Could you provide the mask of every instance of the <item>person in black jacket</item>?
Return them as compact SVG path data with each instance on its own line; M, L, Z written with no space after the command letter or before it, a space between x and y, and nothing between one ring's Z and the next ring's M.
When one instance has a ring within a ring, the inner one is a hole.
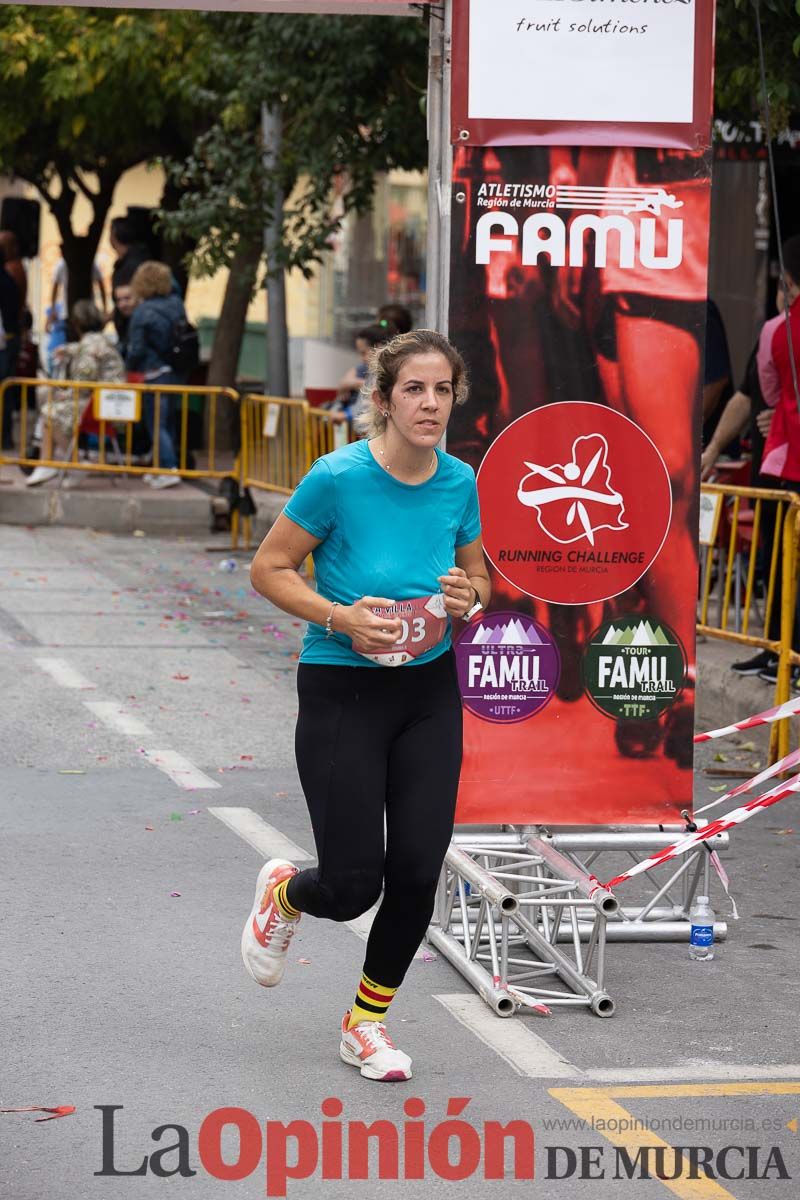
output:
M177 331L187 320L183 302L173 289L172 273L167 265L153 261L146 261L137 268L131 284L135 304L127 331L126 366L129 371L141 373L146 381L157 383L159 387L185 383L173 367L171 362ZM175 393L159 392L158 466L176 473L144 478L153 487L158 489L180 484L177 458L171 430L174 425ZM144 418L154 445L154 462L155 466L155 393L148 392L143 395Z
M0 384L6 378L14 374L20 341L20 293L15 281L5 269L5 255L0 247ZM3 449L10 449L12 438L12 407L11 398L6 394L2 408L2 439L0 443Z

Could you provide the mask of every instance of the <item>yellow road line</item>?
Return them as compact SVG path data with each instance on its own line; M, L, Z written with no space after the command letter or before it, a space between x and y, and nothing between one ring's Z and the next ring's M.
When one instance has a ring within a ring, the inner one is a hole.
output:
M607 1087L550 1088L548 1092L591 1128L593 1119L604 1121L605 1129L594 1129L614 1145L625 1150L632 1156L643 1147L664 1147L671 1152L673 1147L642 1124L626 1109L616 1102L614 1098L665 1098L669 1097L787 1095L800 1093L800 1082L736 1082L728 1083L611 1086ZM663 1179L658 1180L680 1200L736 1200L731 1193L715 1180L703 1176L696 1179L689 1178ZM682 1155L688 1169L690 1161ZM613 1122L618 1128L608 1128Z

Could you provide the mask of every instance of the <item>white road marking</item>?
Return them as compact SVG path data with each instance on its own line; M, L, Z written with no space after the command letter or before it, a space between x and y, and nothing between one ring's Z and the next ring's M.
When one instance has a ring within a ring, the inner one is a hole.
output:
M182 755L170 749L152 749L144 748L144 755L146 760L163 772L180 787L189 790L218 789L221 785L207 776Z
M124 705L114 701L84 701L85 706L107 726L117 732L129 737L154 737L153 731L147 725L136 716L125 711Z
M615 1084L654 1083L730 1080L734 1081L797 1079L800 1075L800 1064L776 1065L753 1065L731 1064L710 1060L693 1060L683 1066L611 1068L580 1068L564 1058L542 1038L532 1032L527 1023L530 1018L498 1018L478 995L460 994L434 996L457 1020L506 1061L517 1074L535 1078L561 1079L565 1078L609 1085Z
M514 1018L498 1018L478 995L460 993L434 996L458 1021L507 1062L517 1074L535 1078L583 1080L585 1073L566 1060L545 1041L530 1030L527 1025Z
M259 815L248 807L209 807L209 811L255 849L266 859L274 857L286 858L295 863L305 863L313 861L313 857L285 835L264 821Z
M63 659L55 658L35 658L34 662L54 679L60 685L71 689L94 690L96 686L88 680Z
M713 1061L694 1061L684 1067L664 1068L591 1069L584 1072L587 1078L608 1084L708 1081L713 1080L758 1081L765 1080L800 1079L800 1065L746 1065L730 1064Z

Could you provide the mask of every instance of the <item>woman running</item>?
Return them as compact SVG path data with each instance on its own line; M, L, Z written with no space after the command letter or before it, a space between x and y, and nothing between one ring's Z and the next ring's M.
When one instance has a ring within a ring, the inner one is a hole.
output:
M338 921L356 919L383 896L368 938L365 962L353 1004L341 1021L340 1057L368 1079L391 1081L411 1079L411 1059L393 1045L383 1020L431 920L438 878L452 833L462 750L462 709L450 634L450 619L467 617L489 602L490 585L483 554L475 477L471 467L438 449L454 404L467 401L467 379L463 359L445 337L427 329L400 335L374 352L361 423L366 438L321 457L301 482L257 552L250 572L253 586L280 609L309 622L298 667L299 708L295 744L297 763L315 838L319 866L302 871L284 859L270 859L259 872L254 904L242 934L242 955L249 974L264 987L276 986L283 975L289 942L303 913ZM314 556L316 591L298 573L309 552Z

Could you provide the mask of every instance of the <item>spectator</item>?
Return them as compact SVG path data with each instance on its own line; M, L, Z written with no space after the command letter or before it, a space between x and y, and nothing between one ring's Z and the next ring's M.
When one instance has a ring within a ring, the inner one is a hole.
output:
M3 229L0 233L0 249L4 253L6 271L14 281L19 293L19 299L20 321L25 311L27 303L27 274L20 254L17 236L13 231Z
M111 285L112 298L120 286L131 284L136 271L143 262L153 260L147 245L137 241L132 223L125 217L116 217L111 220L109 238L111 245L117 256L112 270ZM119 338L121 327L124 323L124 318L115 304L111 314Z
M183 300L174 292L172 273L166 265L153 261L145 261L137 269L131 285L135 305L127 332L126 366L128 370L142 373L145 380L163 386L185 383L173 367L172 360L177 331L187 322ZM172 434L174 422L174 394L159 392L158 466L175 474L144 477L154 489L161 489L179 484L178 464ZM143 397L145 421L155 448L155 392L146 392Z
M702 442L704 446L709 444L725 407L732 394L732 371L728 344L722 316L716 304L709 298L706 305L706 321L703 396L702 404L703 420ZM739 452L737 443L734 453Z
M396 333L403 334L411 331L413 324L412 316L408 308L400 304L394 303L387 303L378 310L377 323L385 327L390 325Z
M354 345L361 361L349 371L340 382L336 397L331 406L331 410L336 421L352 421L355 407L359 400L362 385L367 375L370 356L374 348L383 345L396 335L397 329L387 321L383 324L374 324L361 329L355 334Z
M130 321L135 305L131 284L125 284L116 286L113 293L114 310L119 314L119 321L115 323L117 332L119 353L125 358L127 353L127 344Z
M790 313L766 323L759 340L758 358L758 375L765 402L773 408L761 464L761 485L800 493L800 394L794 378L792 354L798 377L800 370L800 235L795 235L784 243L782 248L786 289L785 301ZM781 634L781 572L778 570L768 637L779 642ZM774 683L777 678L777 658L765 650L761 656L765 661L757 675L766 682ZM765 545L775 523L765 510ZM748 666L754 667L759 656L754 656Z
M20 310L19 289L13 278L5 269L5 254L0 246L0 382L14 374L19 351L20 329ZM11 449L13 420L10 399L6 397L2 406L2 429L0 433L0 445L4 449Z
M71 380L122 382L125 378L124 364L118 352L103 333L104 317L90 299L75 303L71 312L71 321L80 341L60 346L55 353L66 378ZM68 456L76 425L76 398L74 389L50 390L43 410L44 430L42 458L65 460ZM38 466L26 481L26 486L36 486L57 476L59 472L55 467ZM91 388L77 390L78 423L92 395Z
M759 425L765 424L762 414L767 413L766 425L768 429L777 396L773 388L771 404L765 399L762 379L763 371L759 369L759 360L763 358L765 344L770 347L775 330L783 320L784 298L780 286L776 296L778 315L765 322L758 340L750 355L740 387L729 399L701 458L701 479L705 481L712 477L717 460L749 426L752 467L750 485L754 487L770 487L774 481L765 482L761 477L760 469L764 446L764 436Z

